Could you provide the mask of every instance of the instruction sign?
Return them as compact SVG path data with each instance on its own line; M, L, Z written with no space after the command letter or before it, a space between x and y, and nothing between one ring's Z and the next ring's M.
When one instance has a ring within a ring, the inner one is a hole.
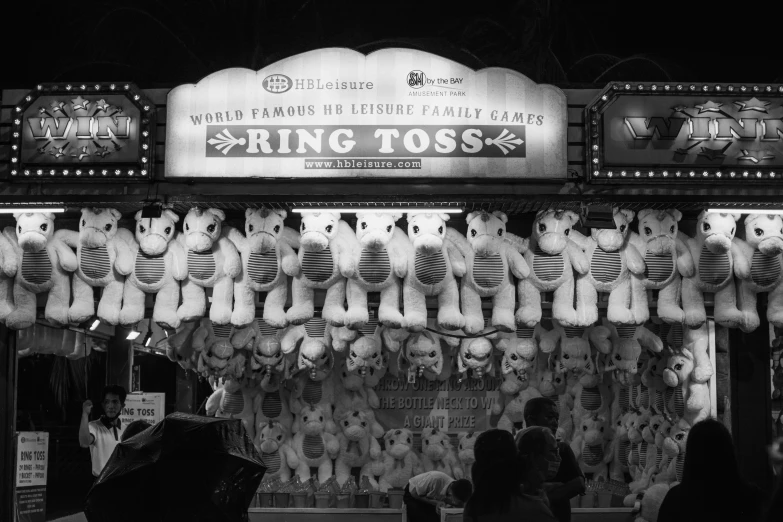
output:
M47 479L49 434L45 432L17 432L16 482L16 513L18 522L42 522L46 520L46 485Z
M127 425L136 420L143 420L153 425L163 420L165 416L165 393L132 393L127 395L124 407L120 415L122 425L127 427Z

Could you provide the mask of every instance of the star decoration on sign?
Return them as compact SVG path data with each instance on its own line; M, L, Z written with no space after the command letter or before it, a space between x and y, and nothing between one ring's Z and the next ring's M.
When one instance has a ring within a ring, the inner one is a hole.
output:
M687 109L690 107L688 107L683 105L679 105L671 108L672 111L677 112L683 112Z
M97 150L96 150L94 154L103 158L111 153L108 148L109 147L103 146L99 146Z
M735 101L734 103L738 108L740 113L741 112L751 111L767 113L770 102L766 101L762 101L754 97L750 99L745 101Z
M106 112L110 106L104 99L101 99L96 102L96 106L98 110Z
M44 114L48 111L47 110L44 106L40 106L38 110L39 114Z
M727 156L723 153L723 149L712 149L708 147L701 147L701 152L698 153L697 156L705 156L708 160L713 161L717 159L722 159Z
M720 108L723 104L711 101L707 101L706 103L695 105L695 108L699 109L699 114L706 112L718 112L718 113L722 112Z
M40 154L45 154L47 150L47 148L49 144L48 143L44 145L43 146L36 149L36 152Z
M50 105L54 113L55 112L64 112L63 108L65 104L62 102L58 102L57 100L53 100Z
M83 99L80 95L75 99L71 100L73 110L88 110L88 106L90 105L90 101Z
M738 161L749 161L756 164L762 161L772 160L776 157L770 154L765 151L761 150L757 151L751 151L742 149L740 155L736 156Z
M71 153L71 157L77 157L80 161L85 157L89 157L90 153L87 146L84 146L79 149L79 154L77 155L76 153L72 154Z
M64 149L66 149L67 148L69 144L67 144L63 146L58 148L53 148L49 151L51 155L55 157L56 158L58 158L65 155Z

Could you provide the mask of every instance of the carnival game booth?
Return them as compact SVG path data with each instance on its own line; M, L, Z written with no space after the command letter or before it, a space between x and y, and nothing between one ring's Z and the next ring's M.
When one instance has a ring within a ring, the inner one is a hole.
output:
M574 501L574 520L625 519L633 507L649 518L669 486L680 479L688 430L701 419L716 415L732 426L743 455L759 459L746 428L754 415L770 427L769 409L729 410L727 396L745 407L759 385L746 374L759 371L768 402L770 325L778 325L783 220L771 211L754 212L779 195L773 165L775 144L750 135L746 114L763 112L780 91L757 86L755 99L738 86L614 84L603 90L561 90L504 69L473 70L419 50L387 49L366 56L346 49L325 49L291 57L259 71L228 69L176 89L146 91L125 83L42 85L30 92L4 92L3 129L9 160L2 165L3 205L10 212L1 241L0 307L7 349L13 350L15 333L38 322L79 329L97 321L141 331L140 344L157 345L174 362L213 384L206 413L241 419L268 469L250 512L250 519L402 518L401 493L411 475L433 469L469 479L475 439L483 429L521 429L524 404L530 397L548 396L560 407L559 439L569 443L588 478L588 493ZM684 124L717 107L736 122L701 122L718 133L691 143ZM742 336L731 331L754 332L762 341L748 360L729 364L729 348L746 350ZM732 365L746 372L729 386L718 379ZM707 139L721 139L721 152L711 149ZM677 101L675 114L659 113Z

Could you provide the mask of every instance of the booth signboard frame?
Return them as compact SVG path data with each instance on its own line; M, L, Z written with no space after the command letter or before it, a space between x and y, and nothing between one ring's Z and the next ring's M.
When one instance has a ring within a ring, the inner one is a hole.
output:
M16 522L42 522L46 520L46 486L47 482L49 433L45 432L17 432L16 471Z

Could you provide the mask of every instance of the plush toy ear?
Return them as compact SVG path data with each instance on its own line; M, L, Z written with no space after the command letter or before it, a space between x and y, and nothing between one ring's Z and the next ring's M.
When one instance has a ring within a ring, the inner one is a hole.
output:
M578 223L580 219L579 215L575 212L569 210L564 212L564 217L568 220L571 225L572 226Z
M167 218L174 223L178 223L180 220L179 216L172 211L167 209L163 210L162 214ZM141 212L137 213L137 221L140 217L140 213Z
M282 219L286 219L288 214L287 215L287 211L279 209L272 210L272 212L276 214L282 218Z
M668 213L678 222L682 219L682 212L677 209L673 208L672 209L668 209Z
M655 210L648 208L640 210L637 216L640 221L644 219L648 216L656 212Z
M733 218L735 222L739 220L741 218L741 214L737 213L732 213L734 214L730 214L732 218Z
M449 214L442 213L437 215L445 222L450 220L450 218Z
M481 215L482 212L478 211L473 211L475 212L470 212L466 217L466 222L469 223L474 219L480 215Z
M617 212L623 215L626 220L626 222L630 223L633 219L635 215L635 211L628 209L619 209Z
M245 212L245 217L246 219L253 215L257 210L258 209L248 208L247 208Z
M496 211L492 212L492 214L503 222L503 223L507 223L508 219L507 215L504 213L500 211Z
M222 210L214 208L210 208L206 211L214 215L221 222L225 220L225 214Z
M142 212L140 209L134 216L134 220L136 221L140 221L142 218ZM15 213L15 217L17 216Z
M393 221L396 222L401 219L402 219L403 215L402 213L396 213L392 214Z

